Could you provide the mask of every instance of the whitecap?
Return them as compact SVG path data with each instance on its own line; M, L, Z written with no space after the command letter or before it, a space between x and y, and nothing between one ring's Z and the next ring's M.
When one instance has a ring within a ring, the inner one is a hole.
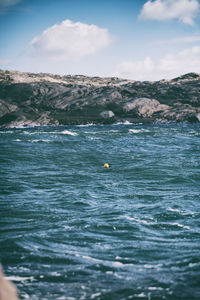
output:
M33 132L23 131L23 134L28 135L36 134L38 132Z
M193 211L188 210L188 211L181 212L183 213L181 214L185 216L186 214L186 216L189 215L194 216L195 214L195 212Z
M119 256L117 256L114 258L118 260L119 259L123 259Z
M66 135L76 136L79 135L75 132L74 132L67 130L65 130L60 133Z
M24 129L31 128L40 127L41 125L42 124L35 123L29 124L24 123L14 124L11 123L8 127L8 128L15 129L13 128L20 129ZM48 125L42 125L43 126L43 127Z
M123 263L116 261L117 262L112 262L112 266L115 267L119 268L117 267L123 267L124 266Z
M102 261L98 259L85 255L82 255L78 253L76 253L75 256L77 257L81 257L81 258L86 260L91 261L98 263L101 263Z
M121 279L124 277L120 275L116 272L113 273L113 274L116 278Z
M140 219L128 216L124 216L124 218L130 221L135 221L135 222L147 225L151 225L155 223L151 222L149 222L145 220Z
M9 128L14 129L23 129L28 127L24 125L11 125L13 124L9 125Z
M101 138L99 137L87 137L87 139L92 140L101 140Z
M174 226L178 226L178 227L190 230L190 227L188 226L182 225L184 224L176 223L176 222L171 224Z
M84 127L95 126L95 124L93 123L89 123L85 124L75 125L78 127Z
M30 297L27 293L23 292L20 293L24 300L25 299L30 299Z
M180 213L180 210L171 208L170 206L169 208L168 206L167 211L176 212Z
M196 213L194 212L189 210L187 211L181 211L178 209L174 209L170 207L169 208L168 206L167 211L176 212L180 214L185 216L186 215L192 215L192 216Z
M23 134L28 135L32 135L47 134L59 134L59 132L55 131L37 131L31 132L27 131L23 131Z
M37 131L31 132L27 131L23 131L23 134L27 135L31 135L44 134L48 134L53 133L55 132L41 131Z
M103 131L105 130L97 131L84 131L85 134L89 134L93 135L98 134L106 134L107 135L111 133L119 133L120 131L116 129L112 129L114 130L111 130L107 131L109 130Z
M57 277L61 276L61 274L56 271L54 271L50 273L51 275Z
M28 142L36 143L41 141L37 139L36 139L32 140L28 140Z
M45 139L40 140L36 139L32 140L28 140L29 142L36 143L40 142L49 143L51 142L51 140Z
M191 268L196 267L200 265L200 263L189 263L189 267Z
M28 280L33 281L34 279L34 277L33 276L29 277L25 277L15 276L7 276L5 277L7 280L14 281L19 281L19 282Z
M141 298L146 297L145 293L141 292L143 293L141 293L136 296Z
M92 134L93 135L98 134L98 132L86 131L83 132L86 134Z
M129 129L129 132L132 133L140 133L142 131L139 129Z
M129 129L128 131L131 133L136 133L149 132L149 130L143 129Z
M100 296L101 295L100 291L99 293L95 293L91 295L90 299L95 299L95 298Z
M144 268L149 269L153 269L154 267L155 266L148 264L146 264L145 263Z
M16 142L21 142L23 140L18 139L13 140Z
M199 136L200 134L200 133L194 130L190 131L188 135L191 136Z
M133 123L132 123L127 120L123 122L119 122L112 124L115 125L133 125Z
M0 134L9 134L13 133L13 131L9 131L11 130L7 131L0 131Z
M119 133L121 131L117 130L109 130L109 133ZM106 131L105 133L107 133Z
M99 263L101 263L101 260L88 256L84 255L82 255L82 258L88 260L93 261Z
M157 290L162 291L164 289L160 287L148 287L148 290L152 291L156 291Z
M73 230L73 227L72 226L64 225L63 228L69 230Z

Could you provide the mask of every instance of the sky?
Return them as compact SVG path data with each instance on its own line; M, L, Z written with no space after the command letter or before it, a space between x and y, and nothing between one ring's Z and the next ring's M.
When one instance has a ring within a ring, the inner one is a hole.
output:
M0 0L0 69L39 73L50 73L64 75L73 75L78 74L90 76L112 77L114 76L127 79L138 80L152 80L171 79L190 72L200 73L200 0Z

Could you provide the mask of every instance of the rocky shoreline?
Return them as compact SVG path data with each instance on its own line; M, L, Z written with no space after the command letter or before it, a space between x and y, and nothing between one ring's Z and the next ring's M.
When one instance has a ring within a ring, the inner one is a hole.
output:
M22 126L59 125L84 124L90 123L99 124L108 124L127 121L134 123L171 122L200 122L200 74L194 73L190 73L171 80L147 81L142 82L111 77L112 78L89 77L80 75L70 76L63 76L39 73L40 74L0 70L0 127L18 127Z

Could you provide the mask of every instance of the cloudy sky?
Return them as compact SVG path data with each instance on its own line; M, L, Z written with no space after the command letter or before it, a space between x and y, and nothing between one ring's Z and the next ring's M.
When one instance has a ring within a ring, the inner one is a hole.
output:
M78 74L107 77L112 76L137 80L159 80L165 78L169 79L190 72L200 72L200 0L64 0L0 0L0 69L16 70L30 72L45 72L59 74Z

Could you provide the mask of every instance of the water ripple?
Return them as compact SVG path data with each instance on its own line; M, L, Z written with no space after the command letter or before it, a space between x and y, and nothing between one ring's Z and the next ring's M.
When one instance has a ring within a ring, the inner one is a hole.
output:
M199 216L200 218L199 155L200 146L199 141L200 132L199 125L180 124L146 125L126 123L106 126L98 126L91 124L87 126L45 127L5 130L0 131L1 180L0 223L1 262L9 279L15 282L19 290L21 299L43 300L98 299L120 300L137 299L200 299L199 289L200 261L199 257L200 235ZM105 161L112 165L108 170L103 167Z

